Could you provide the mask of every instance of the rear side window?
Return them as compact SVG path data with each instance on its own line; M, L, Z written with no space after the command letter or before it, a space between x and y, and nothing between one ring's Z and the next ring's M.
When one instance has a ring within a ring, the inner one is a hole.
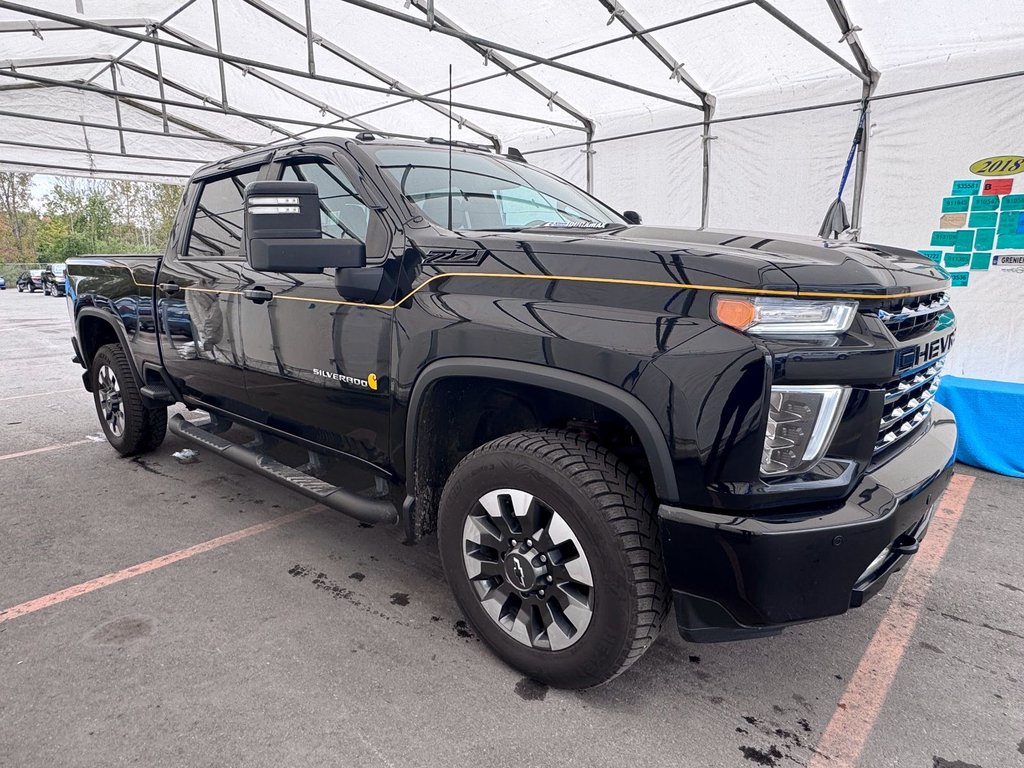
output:
M202 183L185 257L197 259L240 259L241 240L243 227L244 205L243 193L246 185L258 178L259 168Z

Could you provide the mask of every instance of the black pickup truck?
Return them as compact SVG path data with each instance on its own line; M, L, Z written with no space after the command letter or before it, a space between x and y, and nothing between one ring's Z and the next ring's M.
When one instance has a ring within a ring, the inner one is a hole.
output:
M163 256L76 257L67 264L78 361L110 444L125 456L155 449L165 437L169 404L180 403L209 417L169 420L174 434L360 520L395 526L408 541L436 532L445 573L461 610L499 656L536 679L571 688L597 685L623 671L652 644L672 603L680 633L690 641L721 641L772 634L791 624L840 614L871 596L916 551L951 472L957 430L951 414L932 400L955 331L946 273L912 251L867 244L643 225L635 211L621 215L569 183L528 165L517 151L502 155L445 142L405 143L364 136L301 142L253 151L201 168L188 183Z

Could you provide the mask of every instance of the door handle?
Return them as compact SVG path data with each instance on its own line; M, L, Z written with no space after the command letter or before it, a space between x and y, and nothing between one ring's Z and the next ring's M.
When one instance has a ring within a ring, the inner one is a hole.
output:
M158 286L166 295L171 296L178 294L181 290L181 286L173 282L169 282L167 283L162 283Z
M260 304L271 301L274 296L273 292L258 286L251 289L246 289L242 291L243 297L252 301L256 304Z

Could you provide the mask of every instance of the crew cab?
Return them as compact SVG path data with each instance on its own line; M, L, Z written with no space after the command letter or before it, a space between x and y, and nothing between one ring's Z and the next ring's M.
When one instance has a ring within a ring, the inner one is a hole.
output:
M108 441L123 455L152 451L164 440L170 404L182 403L198 417L170 419L173 434L364 522L393 526L409 542L436 533L442 564L457 602L480 636L499 656L535 679L570 688L598 685L626 669L652 644L673 604L677 628L691 642L734 640L776 633L789 625L839 614L871 597L917 549L953 469L955 419L932 399L956 330L945 272L913 251L862 243L647 225L633 211L622 215L569 183L531 166L513 149L506 156L458 143L393 141L365 134L355 138L309 140L251 151L201 168L188 182L163 255L80 256L67 262L76 355Z

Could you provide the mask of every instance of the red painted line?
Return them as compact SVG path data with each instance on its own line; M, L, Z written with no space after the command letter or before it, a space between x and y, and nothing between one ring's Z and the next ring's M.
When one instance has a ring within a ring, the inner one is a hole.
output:
M8 397L0 398L0 402L5 402L34 397L47 396L74 392L83 391L85 390L80 387L76 388L46 392L26 394Z
M0 461L19 458L26 456L67 448L88 443L97 442L89 439L84 439L65 444L61 444L18 452L4 455L0 455Z
M315 506L280 516L271 520L236 531L190 547L173 552L32 600L14 606L0 612L0 623L11 620L115 584L212 550L290 523L325 510L321 505Z
M912 559L893 598L846 688L834 713L824 731L808 768L852 768L857 765L867 740L877 720L918 622L924 601L932 585L933 579L946 553L974 482L975 477L956 474L940 500L920 550Z

